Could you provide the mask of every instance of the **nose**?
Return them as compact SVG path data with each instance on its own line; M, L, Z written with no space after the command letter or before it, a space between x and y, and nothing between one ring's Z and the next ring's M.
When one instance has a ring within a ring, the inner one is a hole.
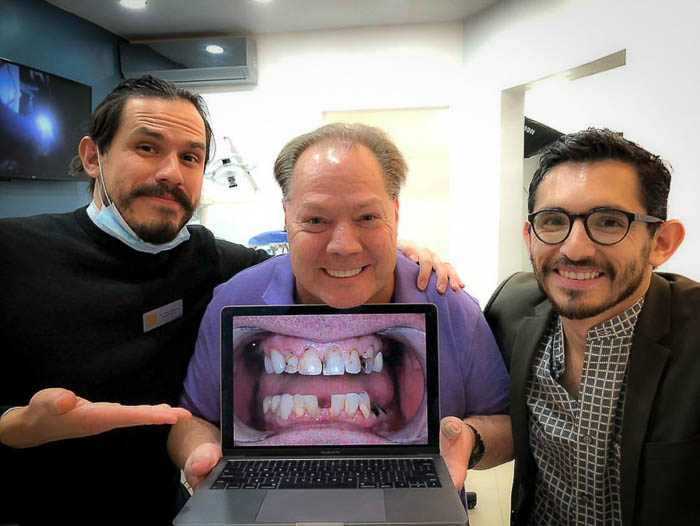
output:
M344 222L336 225L333 229L330 240L327 246L327 251L335 255L346 256L356 254L362 251L362 245L356 229L358 228L349 222Z
M181 186L184 184L184 180L181 169L179 157L175 151L162 158L160 163L158 164L157 171L155 175L156 182L166 181L172 185L177 186Z
M595 244L590 238L587 233L582 219L578 217L574 222L572 229L568 237L560 246L560 252L571 260L575 261L587 258L592 257L596 249Z

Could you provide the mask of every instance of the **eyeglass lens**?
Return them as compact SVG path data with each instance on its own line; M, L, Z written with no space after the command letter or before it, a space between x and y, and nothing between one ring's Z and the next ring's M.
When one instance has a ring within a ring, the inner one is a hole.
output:
M603 244L613 244L622 240L628 231L629 223L628 217L621 212L602 210L593 212L585 217L587 232L593 241ZM559 243L565 240L570 230L570 219L565 213L557 211L543 211L535 216L533 226L538 237L546 243Z

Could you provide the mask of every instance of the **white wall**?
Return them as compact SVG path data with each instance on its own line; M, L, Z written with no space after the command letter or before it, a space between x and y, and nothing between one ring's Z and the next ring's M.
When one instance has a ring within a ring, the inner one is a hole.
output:
M339 110L444 107L453 106L458 76L462 68L462 50L463 30L461 22L411 26L401 26L262 35L254 36L258 47L259 81L254 89L220 90L201 91L209 106L219 149L225 148L221 136L230 136L239 151L259 165L254 173L261 190L256 196L242 195L247 183L240 180L238 189L217 188L214 197L229 200L231 204L209 207L204 221L217 235L243 243L261 231L279 229L283 226L281 195L272 175L272 167L277 154L287 141L322 124L322 112ZM413 240L423 234L402 229L400 221L399 236ZM444 259L451 255L442 253Z
M674 167L669 216L681 219L686 225L687 235L683 246L662 269L700 279L700 208L696 204L700 195L700 183L696 174L697 127L700 120L700 104L697 94L700 77L696 56L700 43L697 21L700 17L700 3L679 0L660 2L649 0L579 0L575 1L524 0L500 3L467 21L464 27L464 67L462 85L464 97L456 111L465 126L458 141L466 145L455 160L453 193L464 196L468 203L453 203L452 218L454 225L465 225L465 236L454 236L450 255L482 304L512 263L514 271L520 259L520 246L499 247L499 208L521 207L520 191L501 176L501 95L503 91L597 59L623 49L627 49L627 65L603 74L610 83L597 94L601 105L590 107L583 115L578 105L591 103L575 99L568 101L573 111L590 118L586 125L605 126L622 131L631 139L668 160ZM522 222L502 226L518 238Z

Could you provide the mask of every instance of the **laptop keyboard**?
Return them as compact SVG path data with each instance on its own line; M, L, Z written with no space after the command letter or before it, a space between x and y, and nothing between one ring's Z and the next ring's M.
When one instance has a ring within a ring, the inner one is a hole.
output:
M434 488L441 487L432 458L402 458L400 459L327 459L263 460L228 460L226 466L210 489L345 489L408 488Z

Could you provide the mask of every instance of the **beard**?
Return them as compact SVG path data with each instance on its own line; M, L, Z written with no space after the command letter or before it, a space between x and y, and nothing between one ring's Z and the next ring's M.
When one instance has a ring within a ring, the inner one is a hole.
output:
M181 188L163 182L155 184L138 186L126 196L115 201L124 218L135 233L144 241L154 244L162 244L173 240L179 232L191 218L194 213L196 206ZM172 222L178 213L171 208L163 206L158 208L160 217L147 221L141 220L137 217L126 218L130 214L133 201L140 197L158 197L163 198L167 197L175 200L183 209L183 218L177 223Z
M573 261L564 256L559 257L548 262L541 268L537 266L532 256L530 258L534 274L540 289L550 301L555 312L565 318L573 320L581 320L597 316L630 298L639 287L645 277L645 270L651 250L651 244L646 242L639 257L634 259L630 264L619 272L608 262L600 264L590 259ZM598 268L610 281L612 290L605 299L597 303L586 303L585 298L588 291L568 289L561 290L566 300L558 300L547 290L546 279L549 275L556 272L555 268L560 265L571 267L577 267Z

